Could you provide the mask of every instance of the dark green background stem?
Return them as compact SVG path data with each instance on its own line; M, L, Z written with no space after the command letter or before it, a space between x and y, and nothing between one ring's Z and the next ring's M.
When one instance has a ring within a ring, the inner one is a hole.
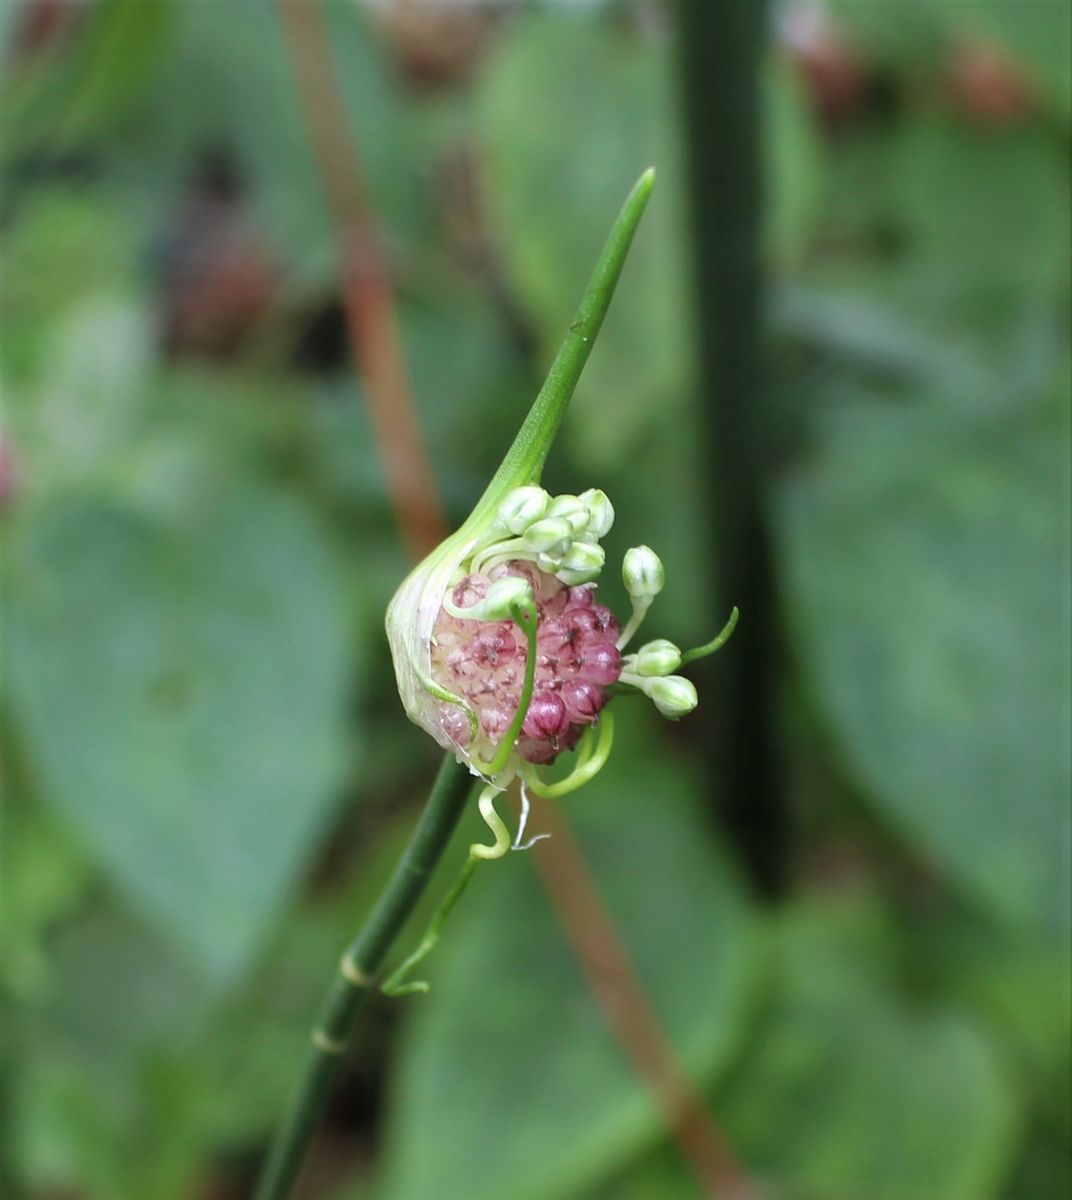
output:
M300 1080L283 1121L277 1130L255 1194L257 1200L284 1200L293 1185L310 1142L322 1118L334 1084L340 1072L357 1017L375 983L374 979L391 947L417 903L438 864L464 810L475 780L466 768L449 755L444 760L424 810L403 855L367 921L343 957L366 982L362 983L337 972L326 996L313 1035Z
M712 765L723 812L757 883L766 893L777 893L784 883L786 824L774 722L776 618L772 565L763 510L765 388L761 339L762 125L760 89L768 11L762 0L679 0L679 59L692 230L695 327L703 443L713 540L709 557L717 613L738 604L741 614L731 653L723 657L703 685L718 699L704 711L717 714Z

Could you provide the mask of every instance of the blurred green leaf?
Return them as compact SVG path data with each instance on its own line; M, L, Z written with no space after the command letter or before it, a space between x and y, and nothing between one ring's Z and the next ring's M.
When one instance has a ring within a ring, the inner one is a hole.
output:
M4 286L0 293L0 367L5 385L20 384L52 368L54 356L68 339L64 329L65 320L73 310L126 296L133 274L131 264L135 249L130 230L98 190L87 190L75 195L51 186L35 191L33 203L20 210L5 233Z
M771 62L765 78L764 97L766 171L770 180L765 207L765 253L774 263L783 268L798 263L810 246L824 201L828 176L824 147L808 104L808 97L800 78L783 62Z
M169 525L95 500L59 502L26 523L13 550L8 632L11 704L30 770L43 798L78 834L138 909L176 939L201 967L222 982L241 973L289 891L333 805L343 760L343 726L352 659L335 564L315 521L295 500L251 486L197 497Z
M10 0L8 4L0 5L0 57L5 58L10 54L10 43L13 34L17 29L22 18L26 0Z
M48 932L53 924L79 907L92 887L90 868L60 824L27 802L25 796L12 796L10 757L3 814L3 851L0 869L3 885L3 903L0 907L0 985L6 995L30 1001L43 991L49 970Z
M45 971L48 986L39 989L34 1009L9 1009L7 1028L12 1101L6 1150L8 1170L32 1194L74 1189L100 1199L188 1200L205 1176L207 1152L238 1150L270 1128L284 1102L326 978L353 929L355 917L370 907L409 836L412 815L401 814L366 828L343 877L286 912L264 959L241 987L222 998L149 926L113 903L92 902L52 933ZM378 1060L384 1032L381 1014L368 1012L350 1055L360 1071L368 1060Z
M1072 946L963 919L963 915L932 918L913 930L915 943L927 952L929 972L951 999L972 1009L1001 1040L1010 1067L1015 1071L1019 1095L1026 1108L1027 1128L1014 1173L1004 1192L1009 1197L1064 1194L1072 1183L1072 1163L1067 1150L1072 1117Z
M829 8L837 20L838 27L847 31L849 44L856 52L863 52L866 60L900 72L918 70L922 67L935 66L946 48L941 35L943 9L952 6L897 2L880 4L862 3L857 0L828 0ZM962 0L958 0L957 8L961 7Z
M706 1200L709 1194L685 1161L678 1147L667 1143L589 1193L591 1200Z
M137 0L104 0L91 10L76 83L66 115L64 134L68 139L87 131L93 133L143 100L171 46L176 6L173 0L155 0L149 6Z
M559 1198L581 1192L657 1141L662 1121L608 1029L524 855L513 855L477 882L432 965L432 993L413 1005L394 1092L385 1193L403 1200L432 1195L500 1198L506 1195ZM570 816L632 960L688 1074L698 1082L712 1079L734 1051L753 997L762 938L733 875L712 845L691 795L696 780L683 765L652 747L640 724L628 720L621 735L621 756L571 804ZM537 801L533 829L540 829Z
M44 12L39 5L22 5L20 27L27 42L20 56L8 55L0 107L2 163L19 169L31 164L61 160L116 135L121 118L144 102L171 45L174 10L173 0L155 0L151 5L135 0L103 0L73 13ZM4 4L5 13L14 5Z
M1068 173L1048 129L1034 124L998 133L969 127L948 116L903 122L892 142L887 202L904 232L906 284L917 300L924 299L937 310L957 303L961 320L968 313L983 321L994 312L1005 317L1010 303L1022 305L1025 299L1059 301L1068 295L1069 222L1070 191Z
M837 745L873 802L910 840L917 852L1000 915L1055 931L1068 926L1069 671L1068 468L1064 420L1024 430L1005 420L966 422L962 411L839 409L826 414L813 456L782 482L775 511L792 618L804 664Z
M75 29L71 47L60 46L25 64L6 88L4 139L8 159L20 155L29 161L58 152L89 157L116 207L139 228L146 242L182 205L184 194L209 158L236 163L258 231L285 261L288 282L298 292L335 283L338 253L325 202L321 170L313 156L277 9L254 0L230 0L225 4L175 4L168 0L106 0ZM324 5L338 64L338 83L353 138L353 150L389 234L412 233L420 205L411 156L400 152L410 135L374 30L357 5ZM335 162L332 169L348 175L351 162ZM80 257L94 248L84 243Z
M131 919L95 904L61 930L51 946L50 994L19 1030L16 1072L18 1103L14 1108L8 1149L18 1176L30 1189L62 1189L76 1183L92 1197L129 1196L176 1197L188 1190L197 1169L181 1111L187 1088L174 1079L165 1096L151 1078L162 1063L165 1045L178 1062L191 1053L194 1033L207 1012L207 995L195 976L171 953L168 944Z
M122 457L142 425L152 377L152 331L143 308L126 297L101 295L88 299L46 325L42 369L35 383L13 391L9 426L18 457L21 498L38 497L109 472Z
M312 152L307 117L300 102L277 8L248 0L234 0L226 4L183 4L178 8L175 49L162 67L151 100L129 115L122 153L112 153L110 166L124 190L123 203L148 215L172 208L207 153L234 155L258 229L266 235L270 247L284 258L289 286L298 294L336 283L339 254L326 203L321 168ZM358 5L323 5L339 57L338 82L352 135L353 152L368 182L374 205L392 236L412 228L418 198L410 157L401 152L409 135L377 41ZM336 161L332 168L347 177L353 169L350 161Z
M602 467L618 462L652 433L659 401L679 410L684 330L680 193L676 182L678 153L672 134L672 80L668 55L627 27L611 29L591 13L532 12L513 23L482 79L478 95L491 221L508 279L534 322L547 360L568 327L594 255L603 242L606 221L640 170L654 163L658 173L658 189L633 246L623 280L600 335L599 345L579 384L565 427L570 440L584 445L588 458ZM555 63L555 86L549 86L546 64ZM541 112L538 124L529 119L533 111ZM606 419L611 396L614 419Z
M1013 1093L998 1058L975 1026L953 1010L912 1006L896 998L876 962L883 958L871 917L846 911L842 903L804 904L789 912L781 932L779 993L757 1034L753 1050L741 1059L730 1082L715 1096L715 1107L731 1141L750 1168L778 1200L917 1200L978 1200L994 1194L1008 1168L1018 1125Z
M1045 105L1067 120L1072 114L1072 60L1068 48L1072 39L1072 11L1067 4L1052 0L1038 3L1011 5L999 0L960 0L956 5L936 6L936 11L947 24L948 32L962 35L971 34L992 40L1012 54L1016 63L1025 70Z

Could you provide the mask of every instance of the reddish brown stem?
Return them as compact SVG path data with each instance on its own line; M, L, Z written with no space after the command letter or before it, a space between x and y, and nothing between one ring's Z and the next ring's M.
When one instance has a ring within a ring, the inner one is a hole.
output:
M279 0L279 9L312 148L325 189L330 219L336 236L342 273L341 283L348 330L357 369L385 474L388 494L405 544L412 558L420 560L445 537L446 527L433 473L414 408L402 351L390 266L362 172L356 142L348 126L345 107L333 67L331 45L323 10L318 0Z
M555 800L541 800L541 825L553 835L541 844L533 857L547 891L596 1000L639 1079L645 1084L679 1149L707 1194L720 1200L756 1200L756 1195L708 1110L702 1096L686 1076L635 971L580 848Z

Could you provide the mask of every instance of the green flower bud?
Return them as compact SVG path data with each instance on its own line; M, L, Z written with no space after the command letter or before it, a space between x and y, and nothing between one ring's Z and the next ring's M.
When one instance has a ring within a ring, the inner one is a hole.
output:
M540 486L531 485L517 488L510 492L499 506L498 518L512 534L520 536L535 522L541 519L546 513L551 499L548 492Z
M657 639L642 646L633 657L636 661L633 670L640 676L649 677L670 676L681 664L681 650L667 639Z
M583 532L588 528L590 520L590 512L588 507L579 497L568 494L563 494L552 498L548 508L548 516L563 519L569 523L571 537L575 537Z
M645 693L653 702L661 714L669 719L675 720L694 710L699 702L695 686L687 679L681 676L671 675L666 677L652 679L643 689Z
M547 517L531 524L522 536L526 549L534 555L545 554L552 558L560 558L569 550L571 541L571 531L567 520L555 517Z
M606 493L599 489L593 488L587 490L580 495L579 499L587 507L589 514L587 532L598 538L605 536L612 527L614 520L614 509Z
M563 582L573 586L591 582L599 577L605 562L605 552L600 546L581 542L574 542L567 553L563 557L555 574Z
M506 576L491 584L484 599L470 608L464 610L466 617L483 621L501 621L513 619L515 612L520 608L532 616L535 604L532 586L527 579L515 576Z
M649 601L662 590L665 580L665 571L661 560L655 552L644 545L628 549L624 557L622 571L623 581L632 600L641 602Z

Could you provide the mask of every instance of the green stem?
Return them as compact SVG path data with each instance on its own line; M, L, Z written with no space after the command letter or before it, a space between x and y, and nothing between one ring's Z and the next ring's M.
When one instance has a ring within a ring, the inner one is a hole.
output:
M483 516L485 508L495 509L505 492L524 483L538 482L552 443L605 316L638 225L654 186L655 170L649 167L639 178L621 208L590 278L579 308L538 395L504 459L474 511Z
M396 868L363 928L343 955L311 1035L311 1044L300 1081L287 1112L277 1131L258 1184L254 1200L283 1200L289 1193L328 1102L361 1008L374 986L376 974L431 877L464 810L474 781L466 768L447 755L441 767L424 811Z
M509 727L500 742L497 750L491 761L487 765L474 758L473 765L486 777L493 778L503 770L519 736L532 699L537 658L537 642L538 618L535 609L530 613L518 612L514 614L515 621L525 634L527 641L527 653L525 671L518 707Z
M591 780L602 768L608 759L613 743L614 728L612 712L606 708L600 716L597 735L595 726L589 726L585 733L578 759L572 772L565 778L556 783L544 783L536 767L522 763L522 775L529 789L543 798L558 798L570 793ZM592 742L598 735L598 740L593 749Z
M502 858L509 851L511 844L510 836L505 825L495 810L495 799L501 790L494 784L488 784L482 789L478 803L479 811L494 836L494 844L475 843L470 846L469 856L456 881L436 910L418 947L388 978L382 986L383 993L390 996L403 996L419 992L424 993L430 989L426 980L405 982L413 968L426 958L437 944L446 920L464 892L475 869L480 863Z
M632 612L629 620L618 638L617 644L618 650L623 650L631 640L644 620L652 602L652 597L645 597L641 599L632 598Z
M735 651L709 681L714 702L708 705L710 763L718 783L713 788L756 883L772 896L786 887L789 825L777 718L781 665L776 631L780 616L766 514L771 420L766 401L763 332L763 275L760 251L763 216L762 70L767 50L769 4L761 0L678 0L678 38L686 170L692 222L689 255L693 273L701 446L711 542L711 582L717 608L728 609L735 601L746 616L735 636Z
M735 605L724 627L711 641L699 647L690 650L682 654L679 667L683 667L689 663L706 657L714 653L725 645L736 627L739 616L739 609Z
M407 978L415 967L428 956L438 942L445 921L465 890L471 876L479 864L485 860L470 853L456 881L437 909L419 946L384 982L382 990L387 996L400 996L428 992L429 984L424 980L406 982Z

